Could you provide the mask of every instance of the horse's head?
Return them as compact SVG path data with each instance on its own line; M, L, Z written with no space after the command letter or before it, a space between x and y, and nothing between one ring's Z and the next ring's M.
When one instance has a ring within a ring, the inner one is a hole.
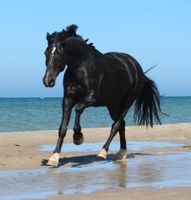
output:
M56 79L59 73L63 71L65 69L67 57L63 45L64 42L53 42L52 44L48 46L45 52L46 60L46 70L45 74L43 78L43 82L46 87L53 87L55 84Z
M61 72L65 69L66 61L66 53L64 50L63 46L63 42L67 39L73 37L75 38L83 41L83 38L75 33L78 27L76 27L78 26L73 24L67 27L65 31L64 29L60 32L55 32L51 34L47 33L47 37L46 38L48 43L48 47L47 47L45 52L46 60L46 66L47 66L45 74L43 80L44 85L47 87L53 87L55 84L56 78L60 72Z

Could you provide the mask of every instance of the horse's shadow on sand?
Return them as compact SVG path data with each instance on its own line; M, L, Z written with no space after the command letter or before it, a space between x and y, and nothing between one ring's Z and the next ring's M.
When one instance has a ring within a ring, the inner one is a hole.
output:
M97 154L94 154L90 155L75 156L71 157L64 157L59 159L59 165L56 167L58 167L70 164L70 167L80 167L86 165L92 164L98 162L105 161L103 162L107 162L118 161L115 158L115 154L108 154L106 160L100 159L101 158L97 157ZM135 158L137 156L149 156L153 154L143 153L130 153L127 155L127 159ZM48 159L42 159L41 162L41 166L47 166ZM123 160L126 161L126 159Z

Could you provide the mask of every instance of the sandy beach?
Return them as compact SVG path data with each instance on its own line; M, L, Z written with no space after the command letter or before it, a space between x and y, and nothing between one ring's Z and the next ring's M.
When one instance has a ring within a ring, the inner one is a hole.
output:
M16 132L4 133L0 133L0 173L13 172L16 170L35 170L41 169L46 170L50 168L44 165L51 154L51 151L40 151L41 145L51 145L56 143L57 137L57 130L53 131ZM173 125L167 125L157 126L148 129L141 127L126 127L126 132L127 140L137 142L141 141L156 142L168 142L172 144L180 144L182 145L161 148L157 147L143 148L138 150L129 148L128 153L130 161L132 155L134 160L143 160L143 154L146 155L152 154L152 155L164 158L164 155L189 155L191 148L191 124L175 124ZM56 194L52 194L45 196L37 196L37 199L73 199L77 198L82 199L95 199L99 198L104 199L139 199L143 200L150 199L178 199L176 200L185 199L189 199L191 196L191 179L190 184L176 185L173 187L139 187L115 188L115 187L104 188L95 189L95 191L87 192L75 192L68 194L60 192ZM61 166L57 169L62 169L63 167L72 168L73 164L77 162L79 165L84 164L84 159L87 161L93 159L93 161L88 163L91 169L92 163L96 163L95 158L101 147L97 147L94 151L68 151L66 152L62 151L61 158ZM95 128L93 129L83 129L85 139L84 143L97 143L106 141L110 128ZM68 144L72 143L72 131L69 130L64 143ZM33 196L29 196L22 199L33 199ZM110 160L113 164L112 159L113 151L111 151ZM113 176L112 171L107 175L112 177ZM117 135L114 141L115 142L119 141ZM79 178L77 181L83 180L83 178ZM127 169L131 172L131 167ZM157 162L160 164L160 158ZM144 164L140 167L144 168ZM125 174L127 170L125 167ZM75 176L72 178L76 180ZM69 178L64 180L71 180ZM128 163L128 157L126 162ZM146 160L147 156L144 159Z

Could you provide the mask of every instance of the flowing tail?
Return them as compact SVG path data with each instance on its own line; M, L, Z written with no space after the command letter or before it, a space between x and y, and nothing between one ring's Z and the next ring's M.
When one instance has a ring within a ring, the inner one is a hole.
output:
M146 125L148 128L149 124L152 128L154 122L161 124L161 122L159 116L160 111L161 113L160 100L160 95L158 90L156 86L154 81L145 76L145 83L141 92L135 102L135 112L134 116L135 122L139 125Z

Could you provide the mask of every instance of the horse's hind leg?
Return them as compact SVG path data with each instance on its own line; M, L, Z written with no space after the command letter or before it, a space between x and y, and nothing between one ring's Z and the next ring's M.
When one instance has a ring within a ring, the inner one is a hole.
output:
M119 131L121 120L117 120L119 121L114 122L111 129L109 138L108 139L104 145L102 150L101 150L97 156L101 158L106 159L107 155L107 153L109 149L110 144L114 137L117 133Z
M105 159L106 159L108 150L109 150L109 146L112 140L119 130L121 125L120 125L122 121L123 120L119 121L118 122L119 118L119 109L120 105L118 101L117 103L112 103L114 104L110 105L107 107L109 111L111 117L114 121L114 124L113 122L109 137L107 141L104 145L102 149L98 154L97 156L100 158Z
M109 112L113 120L115 121L113 125L111 130L110 135L107 141L103 147L102 151L97 156L105 159L107 155L107 153L109 149L110 144L112 140L119 130L120 136L120 141L121 147L120 151L116 154L116 159L121 159L125 157L126 157L127 153L126 148L125 131L125 127L124 118L126 115L129 109L133 103L135 99L135 94L131 93L133 94L127 94L123 99L120 104L113 104L112 106L108 107Z
M119 152L115 154L116 161L117 160L121 160L126 158L127 156L127 148L125 134L125 122L126 121L122 120L121 125L119 129L120 144L120 148Z
M125 122L123 119L120 125L119 131L120 143L120 149L122 149L126 150L127 148L125 134Z

